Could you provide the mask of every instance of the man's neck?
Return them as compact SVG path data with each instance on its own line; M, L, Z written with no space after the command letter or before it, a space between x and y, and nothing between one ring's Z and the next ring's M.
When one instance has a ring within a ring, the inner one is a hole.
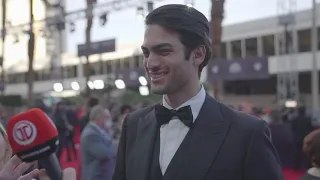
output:
M174 109L178 107L193 97L198 93L202 86L200 80L199 83L195 85L190 86L181 88L181 90L177 92L165 95L164 96L165 99L168 104Z

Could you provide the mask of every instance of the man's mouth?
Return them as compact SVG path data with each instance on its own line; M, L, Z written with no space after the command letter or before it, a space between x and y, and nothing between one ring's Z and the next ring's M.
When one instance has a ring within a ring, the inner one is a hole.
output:
M158 73L149 73L149 75L151 79L152 82L154 82L158 81L162 79L167 75L168 75L168 72L160 72Z

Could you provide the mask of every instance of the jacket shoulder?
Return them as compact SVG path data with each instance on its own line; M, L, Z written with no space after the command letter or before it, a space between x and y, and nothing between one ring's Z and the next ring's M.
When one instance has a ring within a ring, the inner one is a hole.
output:
M153 110L155 105L151 105L153 106L149 106L138 110L132 111L134 112L129 113L125 119L126 123L130 126L132 124L134 124L138 122L139 120L140 119L144 117Z
M266 122L258 117L233 109L221 103L219 103L222 116L224 119L228 119L234 127L240 128L244 130L251 130L249 131L260 129L263 127L261 126L266 126Z

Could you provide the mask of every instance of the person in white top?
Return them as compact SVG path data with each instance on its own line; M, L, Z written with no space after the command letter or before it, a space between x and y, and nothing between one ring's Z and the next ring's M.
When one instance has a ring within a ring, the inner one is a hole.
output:
M206 93L200 81L200 76L203 69L208 63L211 56L211 46L209 38L209 22L203 14L194 8L177 4L172 4L159 7L148 14L145 21L146 27L142 49L144 56L144 66L150 81L152 93L163 95L162 103L129 113L124 120L118 151L116 167L113 180L251 180L282 180L283 176L277 153L269 138L269 132L265 122L257 118L234 110L221 103Z

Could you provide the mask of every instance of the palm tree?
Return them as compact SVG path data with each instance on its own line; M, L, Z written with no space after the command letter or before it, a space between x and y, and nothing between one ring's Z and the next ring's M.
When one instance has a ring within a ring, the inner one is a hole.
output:
M5 52L5 47L6 31L6 2L8 0L2 0L2 34L1 32L2 36L2 58L0 63L1 69L2 70L1 73L1 80L3 84L5 81L4 63L5 57L4 58Z
M222 27L222 23L224 16L224 6L225 0L211 0L212 4L211 11L211 17L212 35L212 48L213 52L212 55L212 59L215 60L221 58L221 43ZM222 86L221 82L215 82L213 86L213 90L215 97L219 99L220 91L222 87Z
M29 107L32 107L33 105L33 91L34 75L34 71L33 67L34 57L35 39L35 36L33 26L34 19L33 10L33 0L30 0L29 10L30 22L29 36L28 47L28 56L29 60L28 69L28 82L27 80L28 88L28 103Z
M33 69L34 57L35 39L34 29L33 27L34 19L33 8L34 0L30 0L29 10L30 24L29 34L28 49L28 61L29 59L28 66L27 80L28 94L28 105L29 107L33 107L34 101L33 93L34 81L34 67ZM47 7L51 6L47 0L43 0L46 7Z
M88 46L91 42L91 32L93 21L93 4L97 1L95 0L86 0L87 6L87 25L85 34L86 38L86 45ZM90 79L90 65L89 58L87 55L86 59L85 70L86 81L87 83ZM88 85L86 85L85 95L88 96L90 95L90 89Z

